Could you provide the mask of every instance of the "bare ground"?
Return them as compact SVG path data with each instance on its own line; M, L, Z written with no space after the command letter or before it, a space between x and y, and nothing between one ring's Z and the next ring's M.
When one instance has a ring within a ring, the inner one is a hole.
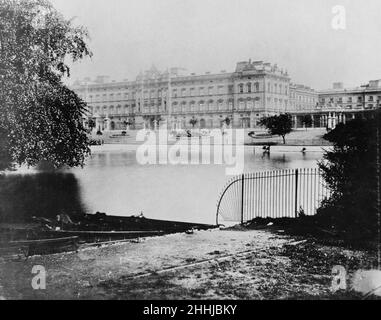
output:
M143 239L139 242L122 243L95 248L83 249L76 253L32 257L26 260L0 261L0 298L7 299L173 299L342 299L360 298L362 296L349 291L334 294L330 292L332 277L331 272L334 265L343 265L350 274L360 269L370 269L376 265L376 255L366 251L357 251L317 244L311 240L300 242L288 236L277 235L268 231L253 230L249 231L239 230L219 231L198 231L191 235L178 234L155 238ZM47 272L46 290L32 290L31 283L33 276L32 269L35 265L44 266Z

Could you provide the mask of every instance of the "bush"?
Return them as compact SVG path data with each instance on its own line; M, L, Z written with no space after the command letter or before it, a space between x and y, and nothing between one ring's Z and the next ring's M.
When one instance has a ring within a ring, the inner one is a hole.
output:
M377 216L378 211L377 202L377 147L377 126L379 122L375 119L358 119L345 124L338 125L336 129L327 134L324 138L334 144L334 149L325 153L324 159L319 165L328 186L332 193L331 198L324 202L318 213L316 218L328 226L335 229L342 234L349 240L377 240L378 232Z

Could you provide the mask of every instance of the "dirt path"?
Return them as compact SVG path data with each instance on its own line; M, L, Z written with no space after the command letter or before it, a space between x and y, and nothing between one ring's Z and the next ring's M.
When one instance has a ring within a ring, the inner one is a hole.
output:
M0 261L0 296L7 299L276 299L299 298L330 298L331 271L333 266L339 264L355 270L371 260L366 252L356 252L306 243L289 246L296 240L289 237L276 235L265 231L201 231L191 235L179 234L156 238L150 238L138 243L126 243L82 250L77 253L63 254L32 258L18 261ZM46 290L32 290L31 283L33 276L32 269L35 265L42 265L47 271ZM188 265L184 268L171 268ZM147 275L133 278L143 274Z

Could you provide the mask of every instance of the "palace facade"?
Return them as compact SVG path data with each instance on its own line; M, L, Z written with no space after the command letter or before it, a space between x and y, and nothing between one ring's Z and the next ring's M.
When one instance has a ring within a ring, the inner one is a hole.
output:
M140 129L144 128L155 129L160 125L166 124L169 129L210 128L218 128L226 126L236 128L257 128L262 117L286 112L292 114L295 127L302 127L302 118L307 114L312 116L314 127L332 127L359 112L373 109L379 106L379 99L381 95L380 81L373 81L367 86L346 91L336 83L335 89L324 91L319 93L304 85L293 84L287 71L269 63L249 60L237 63L236 70L230 73L223 71L217 74L206 73L202 75L183 75L181 69L175 68L162 72L153 67L149 70L138 75L135 81L107 82L104 76L92 81L88 79L74 84L73 89L88 104L88 113L86 121L91 118L95 121L97 130L111 130Z

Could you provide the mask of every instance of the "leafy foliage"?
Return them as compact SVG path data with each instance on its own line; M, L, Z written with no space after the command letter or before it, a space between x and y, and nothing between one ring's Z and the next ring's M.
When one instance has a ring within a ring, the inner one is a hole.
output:
M48 160L56 167L63 165L76 166L83 165L84 160L89 151L87 134L82 122L86 109L85 103L73 92L64 85L63 78L70 76L69 61L75 62L91 54L84 40L88 37L86 30L80 27L72 27L72 21L65 20L46 0L0 0L0 157L0 170L9 168L13 162L20 164L35 165L42 160Z
M318 218L324 219L333 227L345 233L347 237L355 239L362 238L374 239L377 231L377 147L380 151L380 147L377 143L377 128L380 122L378 114L378 119L358 119L351 121L345 125L341 124L325 136L325 139L333 143L334 147L332 151L327 151L320 165L325 181L332 192L332 197L324 203L318 214Z
M231 119L228 117L227 117L221 122L224 123L225 123L227 127L229 127L231 123Z
M313 122L312 116L310 115L304 115L302 118L302 122L304 125L306 129L312 126Z
M90 130L93 130L96 126L96 125L95 121L91 118L89 119L88 120L88 126Z
M277 115L263 118L260 121L260 125L266 127L270 134L275 135L281 136L283 139L284 144L286 143L285 136L290 133L292 132L292 118L290 114L279 114L281 115Z
M198 122L198 120L194 118L192 118L189 122L192 126L194 128Z

